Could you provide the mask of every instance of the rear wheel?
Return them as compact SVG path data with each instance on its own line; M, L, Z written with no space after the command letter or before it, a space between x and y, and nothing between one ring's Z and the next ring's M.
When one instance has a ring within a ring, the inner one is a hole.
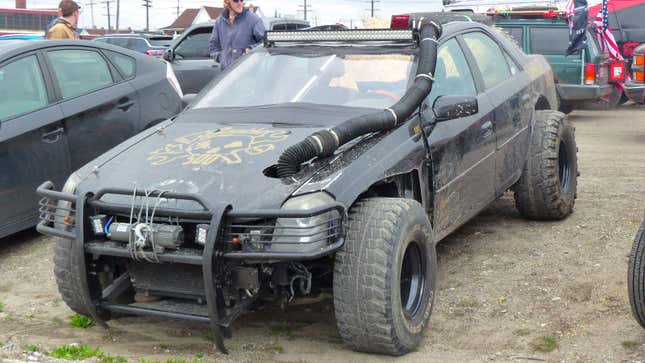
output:
M577 160L577 147L574 134L575 130L564 114L556 111L545 110L536 112L536 120L529 149L529 155L521 177L514 188L516 206L522 215L528 218L542 220L557 220L564 219L573 212L577 190L578 165Z
M634 241L629 261L628 278L628 289L630 302L633 314L635 318L642 327L645 328L645 220L639 230Z
M424 210L419 203L410 200L389 198L373 198L360 201L350 210L349 229L344 248L336 254L334 274L334 305L338 329L346 344L358 351L395 355L402 355L415 349L420 342L432 311L435 292L436 266L436 254L429 221Z

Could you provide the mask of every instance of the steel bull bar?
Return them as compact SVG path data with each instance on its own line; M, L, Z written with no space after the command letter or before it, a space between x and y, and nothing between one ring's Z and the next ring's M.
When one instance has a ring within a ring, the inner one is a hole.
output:
M42 198L40 202L40 220L36 229L43 234L71 240L71 253L74 258L76 272L85 276L82 280L83 299L90 314L102 327L108 327L100 310L137 315L146 315L205 322L209 323L213 332L214 342L219 352L228 353L222 338L230 336L230 325L235 318L241 314L241 307L227 317L224 302L224 296L215 279L220 265L216 263L219 259L236 260L271 261L287 260L292 261L314 260L336 252L343 246L345 239L345 223L347 219L347 210L342 204L336 203L305 211L266 210L236 211L226 203L212 205L199 195L186 193L163 192L163 198L196 202L202 209L192 210L156 207L155 215L161 217L175 217L196 220L210 221L210 228L207 234L207 241L201 254L176 251L159 253L155 256L160 263L174 263L201 266L203 275L207 316L195 314L147 308L115 303L116 299L131 286L130 278L127 272L118 277L98 295L99 299L92 299L98 294L90 291L87 278L86 255L132 258L128 249L108 245L104 243L86 241L84 214L87 205L103 212L130 213L133 206L106 202L100 199L106 195L138 196L158 198L162 192L155 191L151 193L119 188L104 188L94 194L78 195L55 191L53 182L48 181L38 187L37 192ZM339 232L335 241L327 246L316 251L307 253L289 252L270 252L224 251L225 246L221 237L224 233L225 221L232 218L306 218L313 217L335 210L340 214ZM145 252L149 258L153 257L152 252Z

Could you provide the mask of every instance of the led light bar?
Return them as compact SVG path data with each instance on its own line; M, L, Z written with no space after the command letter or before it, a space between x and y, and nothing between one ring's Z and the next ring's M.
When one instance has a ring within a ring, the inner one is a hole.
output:
M384 42L415 42L415 36L414 31L409 29L402 30L384 29L352 30L330 31L270 31L266 33L266 43L271 44L277 42L297 42L301 43L312 42Z

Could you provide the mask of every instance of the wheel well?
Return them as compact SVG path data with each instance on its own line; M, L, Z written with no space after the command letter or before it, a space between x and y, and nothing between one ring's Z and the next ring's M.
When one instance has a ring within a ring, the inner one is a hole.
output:
M535 106L535 110L549 110L552 108L551 107L547 99L547 98L542 95L541 94Z
M373 184L370 188L359 196L359 199L370 197L380 197L403 198L416 200L423 205L420 180L418 171L415 170L408 173L391 176Z

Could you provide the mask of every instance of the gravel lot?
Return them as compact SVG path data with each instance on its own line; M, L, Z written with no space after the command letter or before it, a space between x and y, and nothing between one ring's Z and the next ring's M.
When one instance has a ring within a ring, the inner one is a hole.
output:
M645 108L629 105L614 111L576 111L570 117L577 129L581 177L575 214L563 222L545 223L522 220L514 208L511 194L504 197L438 246L439 272L437 301L426 338L418 351L398 359L403 362L526 361L609 362L645 360L645 333L632 318L626 288L628 255L645 207ZM46 354L62 344L78 343L100 348L105 352L137 363L141 358L164 361L170 358L192 359L199 357L206 361L390 361L390 358L353 353L344 347L336 331L330 299L311 305L302 305L284 311L269 309L241 318L234 327L234 339L226 341L232 353L227 356L216 353L209 342L207 325L150 318L124 318L111 322L111 330L94 327L82 329L69 327L70 311L60 299L54 282L52 259L54 241L28 230L0 241L0 360L50 360ZM42 355L25 353L30 344L36 345Z

